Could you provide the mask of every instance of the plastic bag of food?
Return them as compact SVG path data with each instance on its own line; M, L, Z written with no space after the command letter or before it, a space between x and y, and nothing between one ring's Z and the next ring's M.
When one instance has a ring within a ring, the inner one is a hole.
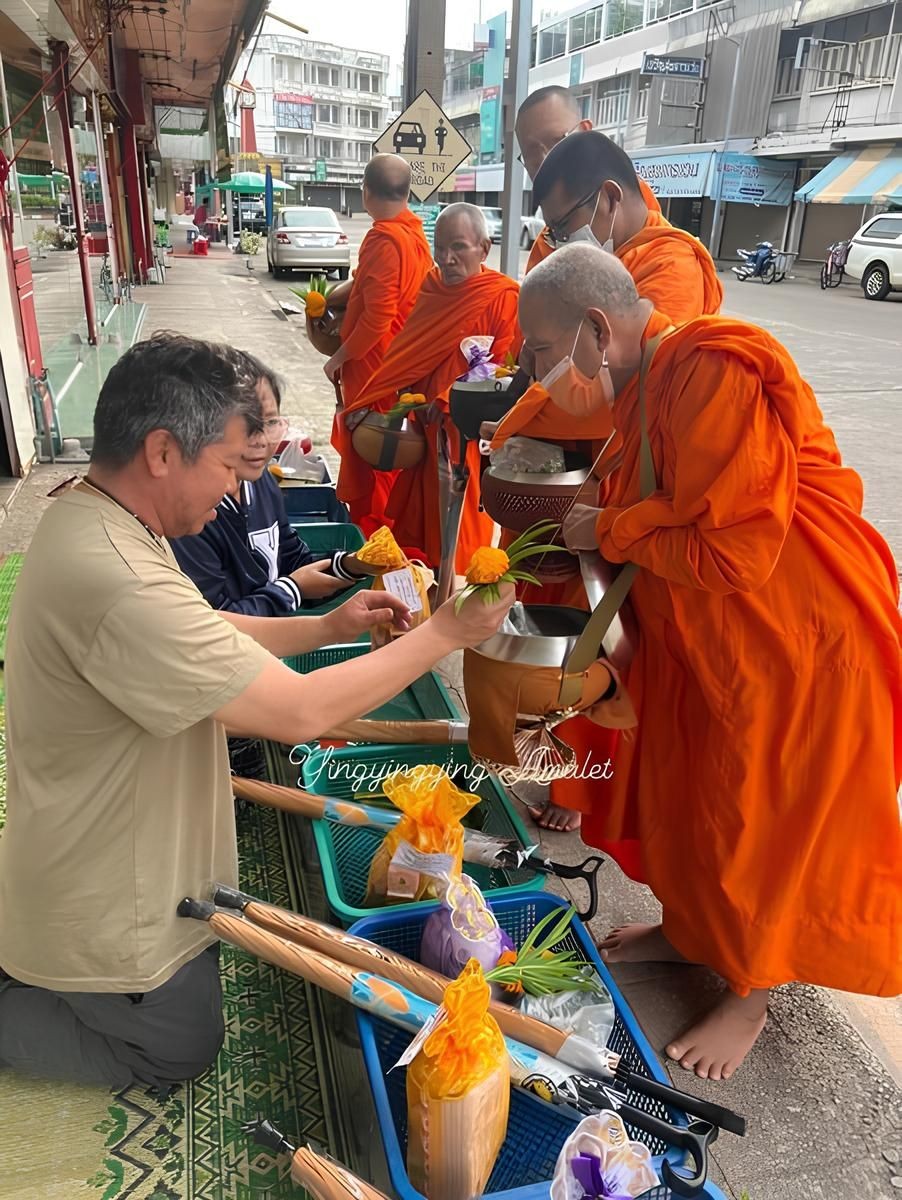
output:
M490 465L511 472L526 474L554 474L566 472L565 458L563 449L555 444L520 436L512 436L506 440L502 446L490 454Z
M352 556L357 562L374 570L372 589L389 591L401 599L410 609L410 627L415 628L427 619L431 612L428 593L434 582L434 573L424 564L409 560L388 528L384 525ZM390 625L373 627L370 638L375 649L403 632Z
M365 903L370 905L436 898L442 878L460 875L463 855L463 834L462 817L480 801L480 797L458 789L445 770L437 764L427 764L395 772L383 781L383 792L403 814L402 820L388 833L375 853L370 869Z
M471 959L477 960L484 971L488 972L498 965L499 958L506 951L514 951L513 942L500 927L489 905L473 880L465 874L449 880L442 899L441 907L428 918L423 929L420 952L420 960L422 964L452 979L456 978Z
M409 1067L407 1075L408 1137L407 1164L411 1184L429 1200L473 1200L483 1193L507 1132L510 1092L508 1060L503 1036L488 1010L490 991L478 964L473 960L446 990L443 1007L447 1015L429 1035Z
M464 338L460 344L460 349L467 361L467 370L458 378L458 382L474 382L495 379L496 365L492 360L491 349L495 339L490 335L476 335Z
M598 1046L605 1046L613 1029L616 1015L610 994L597 982L595 991L564 991L553 994L537 996L527 994L523 996L519 1006L522 1012L570 1034L578 1035ZM587 965L586 974L594 977L594 969Z
M620 1116L608 1111L585 1118L564 1144L558 1159L550 1190L551 1200L584 1200L585 1196L607 1197L611 1200L630 1200L657 1186L660 1182L651 1162L651 1153L647 1146L631 1141Z

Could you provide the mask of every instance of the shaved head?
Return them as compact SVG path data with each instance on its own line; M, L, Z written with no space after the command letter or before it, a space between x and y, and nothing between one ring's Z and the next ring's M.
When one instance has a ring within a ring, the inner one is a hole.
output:
M584 243L561 247L527 274L521 286L521 304L539 304L550 313L562 329L575 328L590 309L598 309L610 315L627 315L638 305L639 297L634 281L622 263L614 256Z
M568 89L558 86L547 86L539 89L528 96L519 109L516 121L516 135L524 165L529 176L534 179L546 156L553 148L575 131L591 129L591 123L586 119L581 119L580 105Z
M376 200L398 203L406 203L410 192L411 178L411 170L407 162L400 155L381 153L371 158L364 171L363 184Z
M475 240L481 242L489 239L488 229L484 215L479 207L468 203L458 202L449 205L441 211L436 222L436 235L440 228L450 227L451 224L463 224L468 228Z
M491 248L491 244L484 215L478 207L467 203L454 203L442 210L436 222L434 236L434 256L442 275L443 282L448 285L458 285L480 272Z
M554 189L559 186L565 195L576 202L609 180L616 182L624 192L631 192L637 197L641 195L638 180L632 159L623 149L602 133L593 130L576 132L562 141L550 151L534 180L534 199L537 205L543 206Z

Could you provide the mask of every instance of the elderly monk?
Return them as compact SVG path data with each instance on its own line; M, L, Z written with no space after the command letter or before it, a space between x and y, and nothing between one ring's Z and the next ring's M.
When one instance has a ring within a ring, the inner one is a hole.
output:
M427 451L419 466L398 473L386 509L396 537L409 555L436 567L441 560L441 513L438 492L439 429L443 427L455 458L459 447L458 434L448 415L448 389L468 368L460 343L472 336L487 335L494 339L490 350L496 362L502 362L509 351L519 351L520 337L517 319L518 284L484 265L491 246L482 212L471 204L452 204L441 213L435 226L435 269L427 278L408 321L392 345L384 361L355 402L346 406L344 417L353 422L356 411L387 411L397 403L399 392L422 393L429 402L429 408L412 416L423 424ZM467 451L471 475L464 501L456 563L459 573L465 570L475 549L492 542L493 521L479 510L479 445L472 443Z
M411 312L422 283L432 266L432 257L421 220L408 209L411 173L408 163L398 155L380 154L370 159L363 176L363 204L374 223L362 242L342 328L343 341L339 350L326 362L324 370L330 381L340 376L342 397L346 406L356 401L362 388L382 362L387 349ZM355 454L344 424L336 417L332 441L342 460L338 494L348 503L352 520L369 535L385 522L384 509L394 474L375 471Z
M576 130L548 152L534 179L534 198L542 207L548 227L540 240L545 250L535 249L529 263L534 265L552 252L555 246L581 241L599 246L620 259L635 281L638 292L678 323L719 310L723 293L712 258L699 240L667 223L654 200L651 206L628 154L601 133ZM514 434L562 441L575 436L576 421L548 402L548 391L535 385L498 430L499 440ZM543 827L565 832L580 827L570 781L564 781L551 788L552 803L533 815ZM569 582L543 587L539 596L535 587L521 589L522 599L543 603L585 607L585 595L579 578ZM612 431L612 424L605 429L598 420L609 412L605 409L595 415L592 431L583 435L597 439ZM538 382L544 379L542 371L534 371ZM607 387L607 371L600 372ZM567 386L563 378L554 387Z
M522 289L521 322L540 368L547 370L577 337L608 361L615 389L614 416L622 438L622 466L605 482L602 509L576 509L564 526L571 549L598 549L610 562L638 564L631 600L640 631L639 647L624 679L640 721L634 740L619 740L611 782L594 791L583 836L600 847L635 839L631 871L650 885L663 907L662 924L614 930L601 945L607 961L685 960L717 970L730 986L719 1005L667 1048L668 1056L703 1078L727 1079L742 1061L764 1026L769 989L792 980L888 997L902 988L900 944L900 827L896 793L902 773L902 663L896 568L888 545L862 517L862 481L844 463L812 393L784 348L764 330L733 318L703 317L678 329L643 298L621 263L590 246L561 249L527 277ZM657 485L653 495L640 500L639 367L660 334L646 385L647 428Z

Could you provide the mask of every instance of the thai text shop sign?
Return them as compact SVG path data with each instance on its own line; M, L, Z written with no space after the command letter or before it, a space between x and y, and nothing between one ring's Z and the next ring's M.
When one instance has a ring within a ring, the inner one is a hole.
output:
M792 202L795 185L797 162L785 161L731 153L717 155L716 174L713 184L712 194L716 197L719 192L722 201L786 206Z
M637 173L659 198L700 198L709 194L708 189L714 155L713 151L696 153L689 152L652 156L634 159L634 166Z
M687 58L668 55L660 55L645 53L640 73L645 76L659 76L674 77L692 80L701 80L703 76L705 58Z

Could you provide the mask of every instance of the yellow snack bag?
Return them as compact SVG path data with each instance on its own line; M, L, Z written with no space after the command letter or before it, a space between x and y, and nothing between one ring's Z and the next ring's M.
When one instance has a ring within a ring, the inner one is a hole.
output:
M448 1016L431 1033L409 1067L407 1075L408 1133L407 1168L413 1186L430 1200L473 1200L483 1194L507 1132L510 1095L509 1069L504 1038L488 1009L490 990L477 961L471 960L457 979L445 991L443 1006Z
M380 904L394 900L401 902L434 898L438 895L434 876L424 869L419 870L416 861L393 867L393 860L404 842L418 855L442 855L449 861L435 865L444 868L449 877L457 877L461 872L463 856L463 829L461 818L480 801L480 797L457 788L445 770L437 764L427 764L395 772L383 781L383 792L403 814L402 820L388 833L375 854L370 868L366 898L366 904Z

